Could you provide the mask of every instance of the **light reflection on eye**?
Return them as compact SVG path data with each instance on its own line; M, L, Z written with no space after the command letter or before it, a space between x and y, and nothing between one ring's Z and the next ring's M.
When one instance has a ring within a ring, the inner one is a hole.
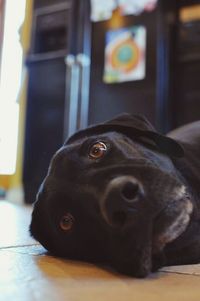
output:
M105 143L101 142L97 142L91 146L89 150L89 158L92 159L98 159L102 158L105 154L107 150L107 147Z

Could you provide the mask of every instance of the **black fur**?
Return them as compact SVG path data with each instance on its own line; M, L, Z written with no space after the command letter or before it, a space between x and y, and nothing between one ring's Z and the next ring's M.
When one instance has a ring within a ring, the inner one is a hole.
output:
M158 133L146 119L142 116L123 114L103 124L96 125L73 135L53 157L46 177L41 185L34 208L30 228L31 234L47 249L54 254L72 259L84 260L98 263L102 262L111 266L118 271L132 276L143 277L165 265L195 263L200 261L200 138L200 121L194 124L172 132L168 137ZM123 205L124 199L120 193L120 189L123 177L137 182L139 188L136 199L128 205ZM88 155L88 151L91 145L100 141L104 142L107 146L107 152L101 159L93 160ZM64 214L69 213L76 219L72 230L67 233L60 228L60 220ZM125 215L118 215L119 224L112 224L106 213L110 210L107 205L122 208Z

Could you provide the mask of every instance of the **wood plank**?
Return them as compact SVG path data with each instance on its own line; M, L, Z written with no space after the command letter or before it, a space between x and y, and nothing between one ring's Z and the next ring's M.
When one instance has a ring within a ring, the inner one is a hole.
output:
M147 279L137 279L124 276L90 264L69 261L46 255L41 255L41 249L37 246L26 247L26 253L20 253L18 248L14 251L14 249L0 250L0 293L0 300L5 301L11 300L30 301L42 300L55 301L63 300L78 301L108 301L113 300L118 301L141 300L156 301L158 300L167 301L171 300L176 301L199 301L200 295L200 291L199 287L200 279L198 276L162 272L150 275Z
M4 248L23 245L31 245L36 243L36 241L30 237L29 230L29 226L31 218L31 210L32 212L31 206L18 206L8 202L0 200L0 248Z
M200 264L192 264L194 265L189 265L173 266L165 267L161 269L161 271L177 273L185 274L196 275L200 276Z

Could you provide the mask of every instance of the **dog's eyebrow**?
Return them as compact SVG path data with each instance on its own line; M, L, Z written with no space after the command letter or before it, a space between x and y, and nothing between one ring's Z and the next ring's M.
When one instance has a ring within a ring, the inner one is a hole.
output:
M96 143L101 141L102 142L107 143L109 142L110 144L110 139L108 137L102 136L98 135L100 136L95 136L89 137L85 139L83 140L85 141L82 141L80 148L81 153L82 151L85 152L87 151L89 147Z
M77 139L77 143L79 140L79 144L80 142L83 143L84 143L88 141L90 143L99 141L104 140L106 141L111 139L110 138L108 135L108 133L113 133L111 132L105 132L107 133L103 133L95 135L95 134L88 136L83 137L78 140Z

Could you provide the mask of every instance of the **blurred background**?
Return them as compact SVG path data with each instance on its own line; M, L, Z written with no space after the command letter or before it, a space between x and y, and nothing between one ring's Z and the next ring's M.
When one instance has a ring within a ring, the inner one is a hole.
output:
M35 199L36 192L47 171L50 159L55 151L62 145L66 138L77 130L108 119L122 112L145 115L160 132L164 133L178 126L200 119L200 0L194 0L17 0L0 0L0 197L18 203L32 203Z

